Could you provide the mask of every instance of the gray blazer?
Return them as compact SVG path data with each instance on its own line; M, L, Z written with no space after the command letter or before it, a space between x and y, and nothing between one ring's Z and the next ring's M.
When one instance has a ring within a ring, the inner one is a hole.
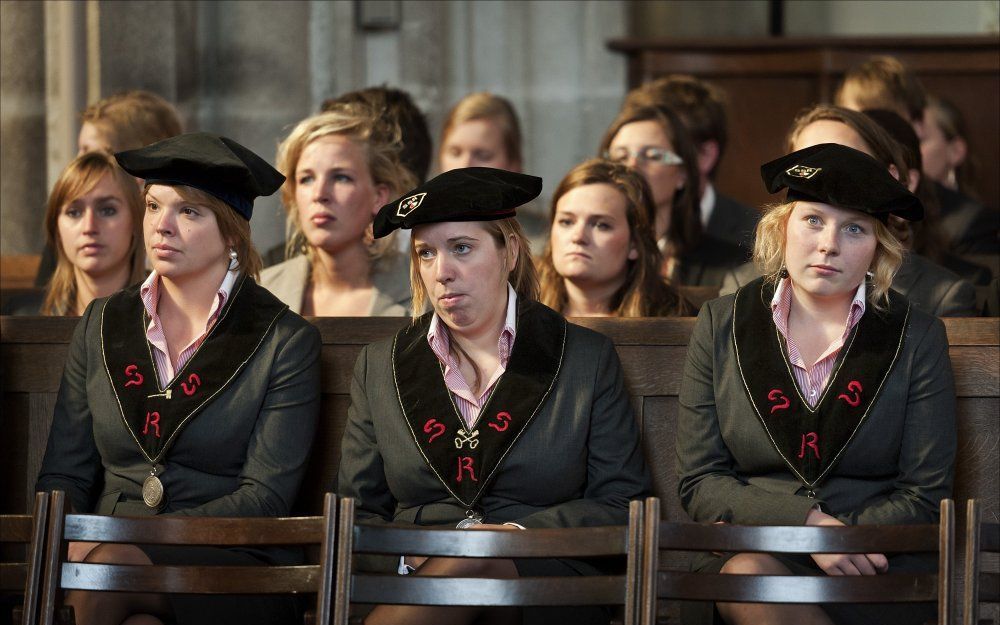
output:
M165 469L160 476L168 499L162 512L204 516L281 516L289 513L306 467L319 413L320 363L320 339L318 331L295 313L283 312L239 375L182 429L163 462ZM151 467L126 428L102 357L101 312L108 299L97 299L88 307L75 330L62 378L47 447L36 490L64 490L76 511L110 515L148 515L154 512L142 503L141 489Z
M639 442L639 433L624 384L621 366L612 342L604 336L569 323L564 356L555 384L540 410L510 449L494 481L479 502L488 523L516 522L528 528L586 526L626 524L629 501L650 492L650 481ZM395 388L392 358L392 338L365 347L356 363L351 393L352 401L343 438L338 494L358 499L358 517L427 525L454 524L465 516L465 507L448 492L426 463L406 423ZM525 313L519 302L519 323ZM520 332L514 341L525 340Z
M802 525L810 509L820 502L824 510L848 524L904 524L936 521L940 499L950 496L956 447L955 396L945 328L939 320L911 307L902 350L869 414L828 477L817 489L817 498L811 500L772 445L751 404L739 372L733 341L734 295L726 295L703 305L690 341L680 394L676 450L679 494L686 512L697 522L725 521L738 524Z
M978 316L979 312L976 300L976 291L972 283L918 254L907 253L892 283L892 289L905 296L914 307L936 317L961 317ZM748 263L725 275L719 295L728 295L760 276L760 272L754 263Z
M409 266L408 258L402 254L394 254L389 257L376 262L372 275L374 294L368 316L410 316L412 295L410 289ZM261 273L261 285L270 291L296 313L301 313L305 290L310 278L311 267L307 256L300 255L265 269Z

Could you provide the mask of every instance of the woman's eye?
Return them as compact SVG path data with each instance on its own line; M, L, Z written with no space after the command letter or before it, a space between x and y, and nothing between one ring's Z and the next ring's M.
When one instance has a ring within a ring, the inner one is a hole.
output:
M597 222L595 225L596 229L603 231L606 231L611 230L611 226L609 223L605 222Z
M468 253L472 249L470 245L463 243L459 243L454 246L454 251L459 254L464 254Z
M865 231L860 225L856 224L849 224L846 229L849 233L854 234L863 234Z
M571 226L573 222L569 219L567 218L560 218L555 222L559 225L563 227L567 227Z
M158 204L154 202L147 202L146 206L146 210L149 212L154 212L158 210L159 208Z
M417 255L419 259L425 260L429 259L433 257L433 251L429 249L421 249L417 251Z
M104 217L112 217L118 213L118 207L111 205L106 205L99 208L100 215Z
M64 214L72 218L79 218L82 214L82 210L75 208L67 208L64 212Z
M346 183L353 182L353 179L349 176L345 174L337 174L333 177L335 182L341 182Z
M306 184L310 183L313 179L311 175L304 175L297 178L297 184Z
M477 160L488 162L493 160L495 158L495 154L490 151L476 151L475 156Z
M198 210L192 207L183 207L180 212L184 215L191 217L197 216L200 214Z
M447 150L447 154L452 157L460 157L462 152L461 148L455 147L449 147Z
M820 220L818 217L814 216L807 216L805 219L806 222L811 225L820 225Z

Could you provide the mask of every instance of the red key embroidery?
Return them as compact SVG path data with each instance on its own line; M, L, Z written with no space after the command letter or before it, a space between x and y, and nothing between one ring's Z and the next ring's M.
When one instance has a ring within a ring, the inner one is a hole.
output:
M456 479L457 483L463 481L463 473L467 471L471 480L474 481L479 481L475 476L473 464L475 460L470 456L460 456L457 458L458 464L458 471Z
M858 380L853 380L848 383L847 387L848 391L852 391L855 395L851 397L846 394L842 394L838 395L838 399L843 399L846 403L852 407L856 407L860 405L861 401L861 397L860 394L863 389L861 384Z
M142 434L147 435L149 427L152 426L155 431L154 433L155 437L160 438L160 430L159 426L160 414L154 411L155 412L147 412L145 425Z
M784 403L775 403L770 410L770 415L779 410L784 410L790 408L790 401L788 397L784 395L783 390L775 388L768 393L768 399L772 402L778 402L783 400Z
M189 396L193 395L201 384L200 377L195 373L191 373L188 378L189 381L181 384L183 391L185 395ZM188 382L192 384L189 388Z
M816 432L810 432L802 435L802 441L800 451L797 457L800 459L804 458L806 451L806 447L810 447L818 460L820 459L820 455L818 447L818 436Z
M141 386L144 381L144 376L138 371L138 367L134 364L130 364L125 369L125 374L128 378L123 387L136 386Z
M493 429L499 432L502 432L509 428L509 423L511 419L511 415L505 411L500 411L494 418L497 423L489 423L488 426Z
M446 429L445 425L436 421L436 419L432 418L427 420L423 427L423 431L428 434L434 431L427 441L428 444L438 437L445 433Z

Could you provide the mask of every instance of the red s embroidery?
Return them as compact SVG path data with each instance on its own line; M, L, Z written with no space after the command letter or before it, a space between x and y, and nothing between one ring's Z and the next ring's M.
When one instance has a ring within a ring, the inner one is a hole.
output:
M469 456L460 456L457 458L458 464L458 471L456 479L457 483L463 481L463 472L467 471L471 480L474 481L479 481L475 476L473 464L473 457Z
M499 432L502 432L509 428L509 423L511 419L511 415L505 411L500 411L494 418L497 423L489 423L487 426Z
M149 427L152 426L155 431L154 433L155 437L160 438L160 430L159 426L160 414L157 412L147 412L145 425L142 434L147 435Z
M123 387L136 386L141 386L144 381L144 376L138 372L138 367L134 364L130 364L125 369L125 374L128 378Z
M790 401L788 397L784 395L783 391L780 389L772 389L768 394L768 399L772 402L778 402L782 400L785 403L775 403L770 410L770 415L779 410L784 410L790 408Z
M189 396L193 395L201 384L200 377L195 373L191 373L188 378L189 381L181 384L183 391L185 395ZM189 388L188 382L192 384Z
M427 441L428 444L438 437L445 433L446 429L445 425L436 421L436 419L432 418L427 420L423 427L423 431L426 433L434 432Z
M818 447L818 436L816 432L810 432L802 435L802 441L800 449L800 453L796 456L800 459L804 458L806 451L806 447L811 448L817 459L820 459L820 455Z
M851 397L846 394L842 394L838 395L838 399L843 399L846 403L852 407L856 407L860 405L861 401L861 397L860 394L863 389L861 383L855 380L848 382L847 389L855 393L853 397Z

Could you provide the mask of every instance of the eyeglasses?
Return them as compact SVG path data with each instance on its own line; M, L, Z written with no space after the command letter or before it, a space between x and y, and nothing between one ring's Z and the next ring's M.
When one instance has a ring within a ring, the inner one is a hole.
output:
M607 159L618 162L624 162L634 155L637 160L647 162L660 162L667 165L680 165L684 162L682 158L675 153L665 148L650 146L646 146L636 151L633 151L626 147L620 147L604 152L603 156Z

